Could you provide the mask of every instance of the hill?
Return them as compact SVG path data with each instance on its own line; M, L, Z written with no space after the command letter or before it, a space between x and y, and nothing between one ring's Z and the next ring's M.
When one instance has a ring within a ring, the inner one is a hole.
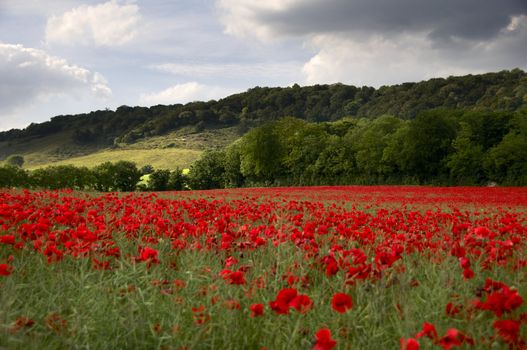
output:
M515 69L510 71L445 78L438 78L416 83L407 83L379 88L350 86L341 84L278 88L256 87L243 93L232 95L218 101L196 102L166 106L140 107L121 106L114 111L109 110L95 111L87 114L55 116L45 123L33 124L22 130L16 129L0 132L0 161L12 154L22 154L26 159L26 165L30 168L59 163L94 165L106 160L131 159L142 165L149 164L165 168L186 167L206 149L220 148L230 143L249 130L266 122L286 116L292 116L312 122L335 121L347 116L373 118L387 114L403 119L412 119L421 111L440 108L486 111L514 111L527 107L527 74L521 70Z

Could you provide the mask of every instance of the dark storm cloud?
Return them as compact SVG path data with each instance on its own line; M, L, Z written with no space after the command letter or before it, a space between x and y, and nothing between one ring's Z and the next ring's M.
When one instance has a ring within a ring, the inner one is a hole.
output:
M266 26L278 34L299 35L326 32L346 32L353 31L385 34L417 31L428 31L433 40L448 40L454 37L472 40L486 40L495 36L510 23L511 17L527 13L527 0L521 0L369 0L307 0L292 3L287 9L279 11L268 9L255 14L255 20L261 25Z

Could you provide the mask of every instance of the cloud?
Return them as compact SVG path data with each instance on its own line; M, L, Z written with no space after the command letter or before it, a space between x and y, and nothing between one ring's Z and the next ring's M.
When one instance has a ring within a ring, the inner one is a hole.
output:
M122 45L131 41L137 34L137 30L140 20L139 7L133 3L121 3L116 0L112 0L95 6L82 5L64 13L59 16L52 16L48 19L46 27L46 42L51 44L74 45L84 45L109 46Z
M45 100L50 97L59 95L64 96L82 97L87 95L104 98L108 98L112 92L103 76L97 73L75 65L70 64L64 59L51 56L44 51L19 45L0 43L0 93L0 113L4 116L17 110L28 107L39 100Z
M248 77L268 80L274 80L287 78L292 81L296 78L301 75L301 70L302 62L291 62L251 63L238 63L234 64L214 63L195 64L177 63L168 63L153 65L149 67L159 71L166 72L181 77L186 77L194 79L214 79L223 78L228 80L232 80L236 78L247 80Z
M245 39L258 38L265 42L285 38L300 40L315 53L303 66L306 84L339 82L374 86L426 79L430 77L481 72L518 67L527 69L527 63L524 58L527 53L527 2L523 0L451 0L433 1L411 0L303 0L269 1L256 3L239 0L217 0L226 32Z
M527 3L523 0L445 0L437 1L403 0L270 0L263 2L250 2L243 0L218 0L217 4L223 12L223 21L228 33L243 36L276 36L318 34L334 32L358 32L391 34L411 31L428 32L431 37L443 39L453 37L476 39L484 39L492 37L509 24L510 17L527 13Z
M208 86L195 82L188 82L186 83L178 84L161 91L141 94L140 98L140 102L144 104L151 105L164 104L166 105L171 104L184 103L196 101L205 101L213 99L219 99L235 92L233 90L221 87Z

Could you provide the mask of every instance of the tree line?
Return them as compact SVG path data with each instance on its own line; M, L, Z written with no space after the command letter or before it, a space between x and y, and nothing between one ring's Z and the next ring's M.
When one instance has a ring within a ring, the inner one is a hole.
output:
M311 123L295 118L285 118L254 129L224 150L207 152L191 166L190 175L200 179L199 188L237 187L246 186L365 184L420 184L443 185L486 185L493 182L500 185L527 185L527 110L512 113L504 112L482 112L438 109L419 113L415 119L407 120L388 115L373 119L363 118L351 118L329 123Z
M252 130L224 149L204 152L200 158L191 165L188 173L145 167L139 170L133 162L104 163L92 169L70 166L54 166L26 172L14 163L0 168L0 187L67 188L101 191L122 191L149 190L153 191L260 186L375 184L483 185L489 184L527 186L527 109L516 112L490 112L437 109L419 113L415 119L407 120L388 115L373 119L365 118L346 118L333 122L311 122L291 117L269 122ZM146 173L147 181L139 181ZM14 157L13 162L20 162L20 158Z
M252 128L290 115L311 122L335 121L347 116L372 118L387 114L406 120L413 119L422 111L438 108L459 109L481 111L515 111L527 107L527 74L519 69L492 73L433 79L417 83L407 83L391 86L384 86L377 89L367 86L359 87L340 84L301 87L297 85L283 88L255 87L246 92L232 95L217 101L197 102L165 106L139 107L121 106L114 111L110 110L95 111L87 114L57 116L44 123L32 124L23 130L15 129L0 133L0 143L41 137L53 134L63 134L79 146L96 145L103 147L134 142L141 139L163 134L184 127L192 127L198 132L204 129L217 127L238 126L241 135Z
M108 162L103 163L93 168L81 167L70 165L50 166L29 171L13 164L6 164L0 168L0 188L16 187L40 189L60 189L67 188L79 190L88 190L104 192L113 191L127 191L146 190L150 191L181 190L185 188L187 182L181 171L155 170L148 166L139 169L135 163L128 161L119 161L114 163ZM148 181L142 182L141 178L145 175L149 177Z

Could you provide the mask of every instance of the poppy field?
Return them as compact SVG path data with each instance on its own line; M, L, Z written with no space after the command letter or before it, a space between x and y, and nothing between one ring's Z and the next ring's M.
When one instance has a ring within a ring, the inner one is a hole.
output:
M276 188L153 193L90 193L67 190L54 191L0 190L0 348L15 349L319 349L527 349L527 188L446 188L399 186Z

